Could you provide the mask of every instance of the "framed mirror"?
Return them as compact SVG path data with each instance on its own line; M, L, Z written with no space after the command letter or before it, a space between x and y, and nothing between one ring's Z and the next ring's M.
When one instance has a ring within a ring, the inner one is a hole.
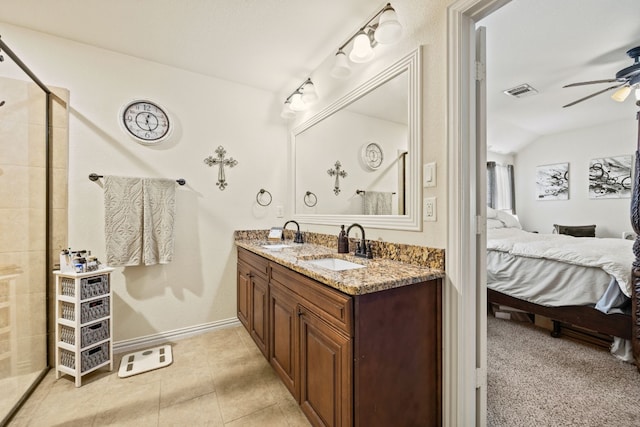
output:
M366 227L418 231L422 229L421 188L422 145L421 140L421 50L417 49L292 130L293 192L294 219L303 223L334 225L358 223Z

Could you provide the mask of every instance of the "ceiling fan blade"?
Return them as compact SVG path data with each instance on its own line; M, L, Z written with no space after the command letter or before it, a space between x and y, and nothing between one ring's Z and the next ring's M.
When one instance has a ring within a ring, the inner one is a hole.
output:
M563 88L573 87L578 86L594 84L601 83L609 83L618 82L621 80L615 79L602 79L604 80L599 80L582 82L574 83L563 86Z
M612 86L582 98L563 106L563 108L569 107L583 101L591 98L608 91L610 90L617 89L627 83L625 82L622 83L618 85Z

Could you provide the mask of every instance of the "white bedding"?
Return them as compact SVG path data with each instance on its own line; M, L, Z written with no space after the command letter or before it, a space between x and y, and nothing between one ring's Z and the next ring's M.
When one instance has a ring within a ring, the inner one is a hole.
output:
M623 294L630 298L631 292L631 266L634 260L632 248L633 242L625 239L572 237L567 235L530 233L517 228L499 228L487 230L487 251L495 251L509 254L516 257L557 261L577 266L598 268L602 270L615 279Z

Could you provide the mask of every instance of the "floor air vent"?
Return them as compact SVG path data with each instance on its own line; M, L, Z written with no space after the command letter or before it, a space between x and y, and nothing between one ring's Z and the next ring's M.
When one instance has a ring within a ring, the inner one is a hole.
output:
M533 95L539 92L534 88L528 84L522 84L502 92L507 95L515 97L520 98Z

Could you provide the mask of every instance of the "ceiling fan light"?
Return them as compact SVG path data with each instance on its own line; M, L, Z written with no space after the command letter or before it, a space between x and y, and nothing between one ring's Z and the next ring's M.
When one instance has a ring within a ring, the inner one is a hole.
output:
M336 54L334 64L330 72L330 75L335 78L339 78L342 79L347 78L351 75L352 71L349 64L345 53L340 49Z
M315 86L309 78L305 83L302 88L302 101L306 104L312 104L318 100L318 95Z
M369 61L374 58L374 53L369 36L362 29L354 39L352 51L350 53L349 58L352 62L357 63L364 63Z
M402 26L398 20L395 10L389 5L380 16L378 26L375 31L374 37L377 42L383 44L389 44L396 43L402 37Z
M628 85L624 85L617 90L611 95L611 99L618 102L624 102L631 92L631 87Z

